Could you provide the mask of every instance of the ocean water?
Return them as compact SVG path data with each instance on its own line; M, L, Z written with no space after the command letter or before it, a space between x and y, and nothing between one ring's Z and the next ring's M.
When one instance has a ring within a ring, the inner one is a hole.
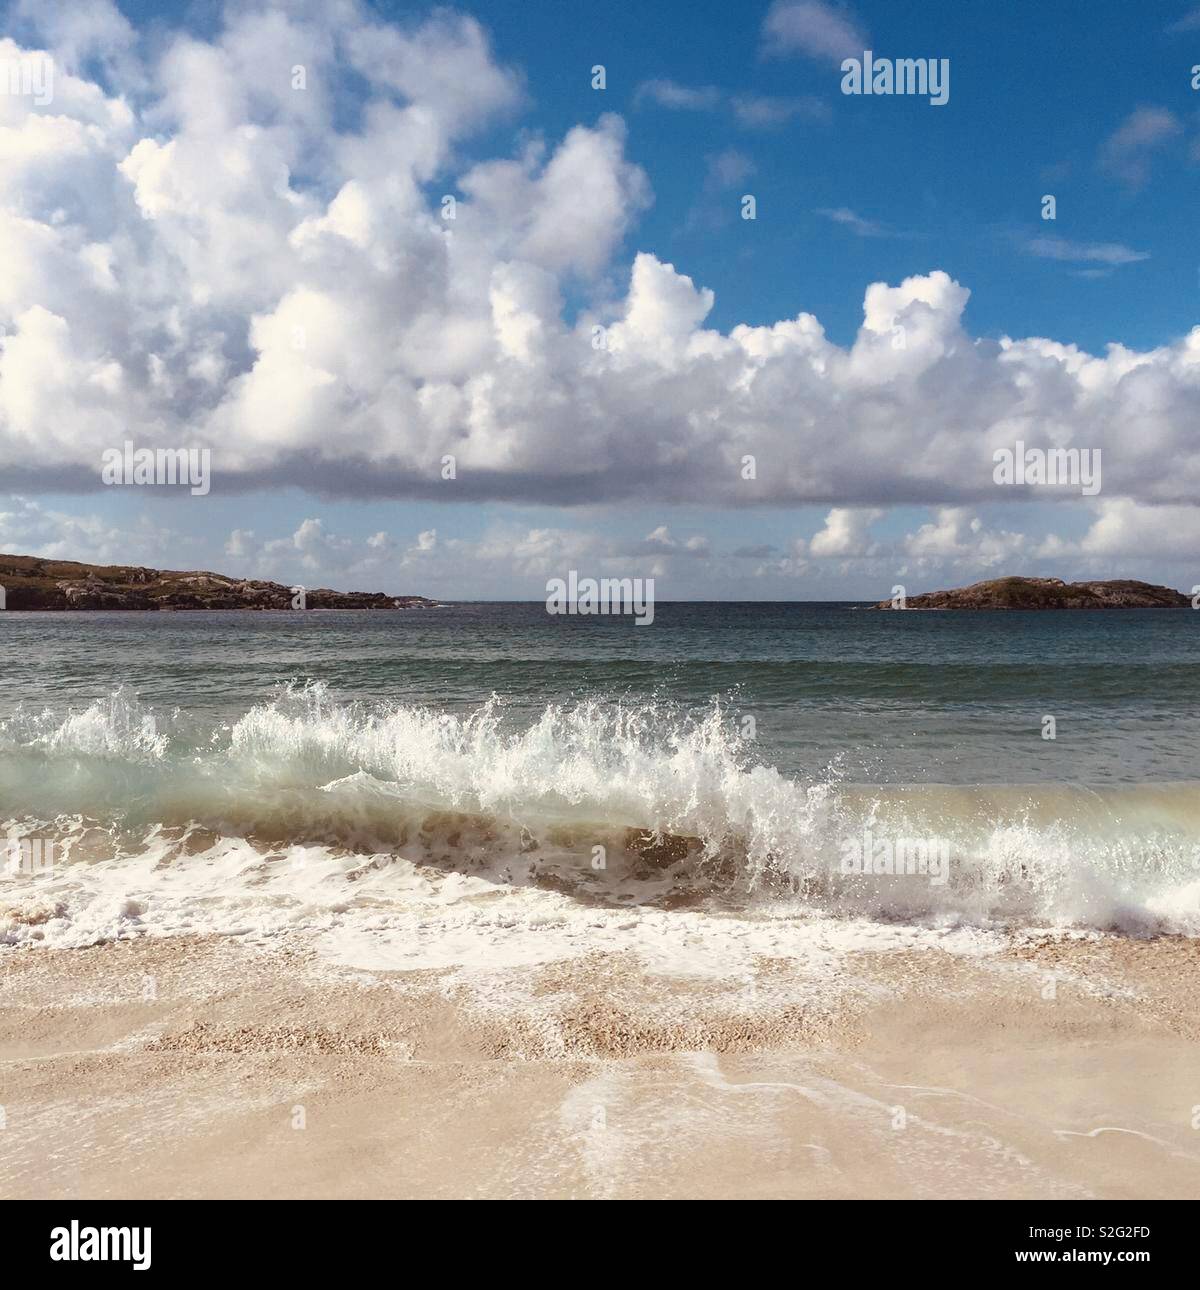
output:
M1075 613L878 613L845 604L659 604L651 626L626 618L549 616L540 604L468 604L381 613L0 614L0 828L11 840L0 882L0 943L84 944L104 937L198 931L263 934L300 927L373 939L400 966L432 962L500 895L524 892L524 915L564 920L631 910L862 920L888 926L989 929L1038 926L1200 935L1200 616L1186 611Z

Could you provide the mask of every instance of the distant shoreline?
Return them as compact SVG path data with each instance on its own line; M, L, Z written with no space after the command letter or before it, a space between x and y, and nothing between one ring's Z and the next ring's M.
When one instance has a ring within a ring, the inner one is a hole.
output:
M914 610L1038 610L1178 609L1190 607L1191 601L1186 595L1171 588L1133 580L1101 580L1067 583L1060 579L1011 576L976 583L966 587L907 596L898 590L892 599L879 602L870 607L877 610L909 611Z
M0 604L8 611L92 612L105 610L150 612L244 610L260 611L383 610L437 607L439 602L418 595L391 596L381 592L339 592L326 588L312 588L251 579L241 579L206 571L171 571L138 566L104 566L26 556L0 554Z

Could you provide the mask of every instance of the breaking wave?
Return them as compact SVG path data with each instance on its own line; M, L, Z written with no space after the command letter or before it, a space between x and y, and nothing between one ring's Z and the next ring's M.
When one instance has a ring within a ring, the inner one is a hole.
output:
M208 727L194 713L150 711L125 689L67 716L21 711L0 726L0 826L14 842L0 894L39 893L52 911L70 904L72 885L106 878L113 891L134 889L143 915L158 877L212 874L195 927L218 929L241 920L256 898L289 899L289 883L302 887L305 914L317 919L338 908L369 865L374 900L389 900L387 868L393 861L471 875L499 884L543 885L582 902L763 908L785 901L820 914L946 926L1027 924L1200 935L1200 785L1192 783L1095 788L1067 784L972 787L851 785L828 766L803 782L762 763L740 725L716 702L701 712L599 701L547 706L531 720L495 701L458 715L399 703L340 703L320 684L287 687L227 725ZM21 864L20 840L52 840L56 862L42 871ZM319 853L324 859L301 876L292 861Z

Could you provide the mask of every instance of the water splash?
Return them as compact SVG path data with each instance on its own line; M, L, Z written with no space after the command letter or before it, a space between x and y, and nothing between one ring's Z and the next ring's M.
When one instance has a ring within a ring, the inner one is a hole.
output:
M0 820L23 835L42 828L63 839L67 858L130 863L169 833L205 841L168 850L155 863L183 865L224 838L285 852L319 846L360 856L398 856L507 883L551 884L592 902L673 902L707 899L793 900L825 914L939 925L1047 922L1059 925L1200 934L1200 785L1182 784L1090 789L1081 786L889 787L844 784L829 767L798 781L763 763L719 702L699 712L598 700L546 707L529 721L493 701L460 716L402 703L341 703L321 683L286 687L229 726L185 735L174 714L161 721L125 689L62 719L23 715L0 725ZM908 872L845 873L841 863L846 840L868 834L875 839L938 839L951 857L947 882ZM333 866L320 898L333 908L345 897L346 867ZM229 892L231 907L251 892Z

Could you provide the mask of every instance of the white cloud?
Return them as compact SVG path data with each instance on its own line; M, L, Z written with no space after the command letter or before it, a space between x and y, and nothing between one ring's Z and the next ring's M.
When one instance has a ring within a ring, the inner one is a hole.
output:
M397 545L386 531L379 531L360 541L331 532L321 517L309 517L302 520L290 535L261 540L253 530L233 529L224 545L224 551L234 569L242 574L291 583L302 576L312 582L314 578L344 583L359 576L379 577L391 564Z
M139 83L140 71L134 52L137 41L136 31L111 0L92 0L87 4L66 4L44 5L38 0L18 0L10 7L9 19L16 26L33 25L53 48L58 68L78 77L89 60L96 60L109 75L117 76L125 83Z
M231 533L224 546L224 552L231 557L240 559L250 557L256 549L255 531L251 530L234 529Z
M1166 108L1143 106L1133 111L1105 142L1101 150L1101 165L1131 188L1141 187L1149 178L1153 155L1174 137L1182 133L1183 128L1177 117Z
M775 0L764 21L762 36L764 51L778 56L798 52L818 59L840 63L843 58L862 54L869 40L854 17L845 8L820 0Z
M812 121L825 121L831 118L831 111L825 102L813 96L792 97L755 94L734 95L731 104L736 122L746 129L769 129L777 127L797 118Z
M0 552L100 564L121 564L142 563L154 566L164 550L178 551L188 545L187 539L144 518L130 528L124 528L97 515L65 513L21 496L0 499Z
M1180 33L1194 31L1200 29L1200 9L1195 9L1190 11L1178 20L1167 27L1166 31L1170 33Z
M1002 565L1006 568L1025 554L1028 540L1023 534L987 528L981 519L964 508L940 508L934 521L923 525L904 539L904 552L914 560L919 571L948 566L992 569Z
M1059 556L1076 555L1086 557L1131 557L1192 564L1194 552L1200 548L1200 510L1193 506L1143 507L1129 498L1099 500L1093 504L1095 518L1085 534L1075 543L1050 538L1043 548L1043 553Z
M386 86L423 110L435 114L451 136L458 135L518 106L523 93L519 75L494 63L487 37L477 20L440 9L419 24L408 28L364 19L364 11L357 4L338 5L349 19L344 38L351 63L376 86Z
M646 80L638 86L634 96L635 106L650 102L672 110L709 111L719 106L722 96L720 90L712 86L690 87L665 78Z
M846 508L833 508L827 515L824 526L809 542L808 551L814 557L854 557L872 555L875 549L868 539L868 530L871 524L882 517L883 511L876 508L857 510Z
M338 566L346 562L354 549L352 541L327 532L320 518L306 518L290 537L268 541L263 548L263 557L268 560L280 556L295 558L306 568L313 570Z
M1078 263L1096 263L1109 266L1116 266L1143 261L1150 258L1150 253L1137 251L1118 243L1079 243L1051 235L1034 237L1026 243L1026 249L1032 254L1039 257Z
M741 184L755 172L755 165L750 157L736 149L730 148L709 156L706 160L706 183L711 189L718 190L730 188Z
M884 238L896 235L891 230L879 222L862 217L849 208L841 207L839 208L819 208L816 213L831 221L847 228L858 236L866 238Z
M641 82L634 94L634 106L639 109L650 103L669 110L681 111L710 112L727 105L735 122L744 129L773 129L797 118L812 121L828 121L832 114L827 102L815 96L779 96L745 92L726 95L715 86L687 86L669 79L659 78Z
M437 542L437 532L433 529L428 529L418 533L414 547L412 548L415 552L424 553L432 551L436 548Z
M683 541L676 540L666 525L661 525L652 530L643 540L632 548L631 555L681 555L697 558L706 558L709 554L709 543L707 538L702 535L694 535Z
M211 447L215 489L299 486L335 495L594 504L624 499L728 505L801 504L866 509L899 503L971 507L997 500L992 453L1002 446L1102 448L1105 496L1164 506L1190 503L1200 491L1200 330L1144 353L1113 344L1098 356L1046 338L979 340L965 326L969 290L939 270L865 288L863 324L850 345L834 344L812 313L723 331L708 324L715 298L703 283L647 252L626 255L626 238L651 195L616 116L572 128L559 140L523 135L499 157L463 164L463 141L508 119L524 93L519 75L497 63L478 24L446 14L404 28L383 23L353 0L273 11L236 7L211 42L178 35L148 49L128 43L117 24L47 30L45 41L108 42L112 65L108 90L64 71L51 114L11 96L0 98L0 254L0 472L24 488L99 487L100 453L118 444ZM771 11L796 48L830 51L850 18L826 5L783 5ZM709 181L729 203L750 169L737 151L715 155ZM348 77L362 90L361 111L344 121L331 100ZM330 558L328 539L312 533L288 558ZM1086 246L1095 263L1112 263L1123 248ZM307 89L293 89L293 66L307 67ZM743 457L756 458L756 479L743 478ZM455 457L454 479L442 478L443 456Z

